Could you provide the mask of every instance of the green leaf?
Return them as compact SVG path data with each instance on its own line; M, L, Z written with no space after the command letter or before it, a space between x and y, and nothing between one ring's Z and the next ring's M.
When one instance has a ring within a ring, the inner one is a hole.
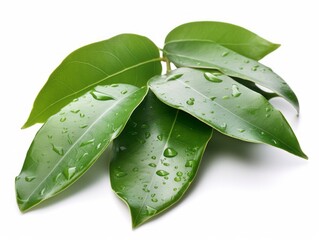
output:
M16 191L19 208L24 211L53 196L65 189L87 171L89 168L103 152L112 140L117 137L124 127L134 109L138 106L147 93L147 87L138 88L127 84L119 84L108 86L98 86L93 90L85 94L66 106L58 113L49 118L36 135L29 149L20 175L16 179Z
M122 34L107 40L91 44L83 47L70 54L51 75L48 80L39 93L36 99L31 113L23 128L26 128L36 123L40 123L46 121L49 117L57 112L64 106L76 98L82 95L89 90L98 85L105 85L115 83L126 83L140 87L145 86L148 80L153 76L161 73L161 66L158 48L148 39L139 35L127 34Z
M127 203L130 209L132 218L132 223L134 228L163 211L179 200L188 188L194 178L207 143L211 137L212 129L189 115L169 107L162 103L151 93L135 111L121 135L114 141L113 148L114 157L111 162L110 169L111 184L113 189L118 196Z
M184 68L180 68L166 75L153 77L149 82L151 89L159 99L170 106L185 111L224 134L236 138L246 141L258 143L265 143L283 149L300 157L307 158L307 156L302 152L297 139L289 125L281 113L277 110L261 95L245 87L227 76L215 71L206 71ZM169 80L178 74L180 77L174 80Z
M251 81L269 89L284 98L294 106L299 113L299 105L297 97L285 81L281 78L269 68L252 59L243 56L231 50L213 42L204 40L198 40L194 41L188 40L183 41L171 42L165 45L164 51L168 59L178 66L182 66L196 68L202 68L215 69L220 71L227 75Z
M252 59L259 60L271 52L277 49L281 45L272 43L264 39L252 32L242 27L227 23L219 22L214 22L209 21L205 22L193 22L184 24L177 27L171 31L165 39L165 43L181 40L206 40L214 42L219 44L242 55Z

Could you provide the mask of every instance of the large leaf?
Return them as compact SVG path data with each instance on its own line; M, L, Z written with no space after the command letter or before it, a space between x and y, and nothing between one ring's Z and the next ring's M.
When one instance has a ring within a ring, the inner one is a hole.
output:
M184 41L171 42L165 45L164 51L170 61L179 66L198 68L203 68L216 69L227 75L251 81L271 90L288 101L299 111L299 105L297 97L285 81L269 68L252 59L243 56L231 50L213 42L204 40L186 40Z
M91 44L83 47L70 54L51 75L36 98L32 111L27 121L23 127L26 128L38 122L44 122L49 117L75 98L80 96L97 85L105 85L115 83L126 83L138 86L145 86L150 77L161 73L161 67L158 48L148 39L141 36L130 34L122 34L107 40Z
M184 112L176 110L167 106L156 99L153 94L149 94L142 104L137 108L120 136L114 141L113 148L114 155L110 167L110 174L112 187L118 196L127 203L130 209L132 217L132 223L134 227L139 225L158 214L179 200L188 188L195 176L203 153L207 143L211 137L212 129Z
M272 43L264 39L252 32L239 26L227 23L219 22L214 22L209 21L205 22L193 22L184 24L177 27L170 32L165 39L165 43L180 40L208 40L217 43L242 55L256 60L260 60L262 58L266 55L278 48L281 45Z
M307 158L300 148L298 141L289 125L281 113L277 110L261 95L249 89L235 81L229 77L218 72L197 70L185 68L181 68L171 72L167 75L157 76L151 79L149 83L151 89L161 101L169 105L187 112L226 135L246 141L258 143L265 143L283 149L300 157Z
M48 198L52 197L67 187L81 176L95 161L106 148L111 141L122 131L132 112L142 100L148 91L146 87L140 88L125 84L119 84L108 86L99 86L66 106L58 113L49 118L36 135L27 154L21 173L16 179L16 191L19 208L23 211L28 209Z

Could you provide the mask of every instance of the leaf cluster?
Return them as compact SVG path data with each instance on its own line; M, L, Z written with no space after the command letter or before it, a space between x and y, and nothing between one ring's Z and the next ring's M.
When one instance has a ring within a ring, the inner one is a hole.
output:
M130 208L133 226L137 226L160 213L174 204L183 196L194 179L207 144L215 131L243 141L266 144L279 148L303 158L308 158L301 149L295 134L282 114L268 100L274 97L282 97L299 111L298 99L287 83L268 67L258 61L279 47L244 28L231 24L219 22L192 22L180 26L174 29L167 35L163 49L159 50L148 38L133 34L122 34L109 39L82 47L66 57L50 76L36 98L30 115L23 128L29 127L36 123L44 123L36 135L28 151L20 174L16 178L16 195L20 210L25 211L64 190L84 174L107 148L111 150L110 175L112 189ZM162 61L166 62L166 73L162 74ZM176 68L171 68L172 62Z

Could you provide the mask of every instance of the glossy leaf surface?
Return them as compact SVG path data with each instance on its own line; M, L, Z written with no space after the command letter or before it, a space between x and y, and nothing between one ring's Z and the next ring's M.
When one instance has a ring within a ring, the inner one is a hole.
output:
M95 161L106 148L113 139L117 137L124 127L132 112L142 100L148 91L146 87L140 88L125 84L118 84L109 86L98 86L93 90L85 94L66 106L58 113L49 118L36 135L28 151L21 173L16 179L16 191L19 208L24 211L30 208L46 199L51 197L63 190L80 177Z
M31 113L28 120L23 127L26 128L36 123L46 121L48 117L57 112L64 106L70 102L75 98L80 96L97 85L106 85L114 83L125 83L137 86L145 86L148 80L153 76L161 73L161 67L158 48L148 39L139 35L129 34L122 34L107 40L91 44L83 47L70 54L51 75L48 80L39 93L36 99Z
M177 27L170 32L165 39L165 43L181 40L206 40L214 42L219 44L242 55L252 59L259 60L271 52L277 49L281 45L272 43L264 39L252 32L246 29L239 26L227 23L221 22L217 22L207 21L205 22L193 22L184 24Z
M193 180L197 171L202 156L207 143L211 137L212 129L208 126L187 114L169 107L162 103L151 92L136 110L120 136L114 141L113 148L114 156L111 162L110 169L111 184L113 189L119 197L127 203L130 209L132 217L132 223L134 228L163 211L179 200L185 192Z
M298 141L289 125L281 113L277 110L261 95L245 87L227 76L215 71L205 71L185 68L181 68L171 72L169 75L157 76L151 79L149 83L152 90L160 100L169 105L187 112L226 135L246 141L258 143L265 143L283 149L300 157L307 158L300 148ZM173 79L176 74L181 77Z
M214 69L218 70L227 75L240 78L246 80L251 81L269 89L285 99L289 102L299 111L299 105L297 97L284 80L269 68L252 59L247 58L241 55L218 44L212 42L199 40L197 41L190 41L186 40L186 41L171 42L165 45L165 52L170 61L171 61L178 66L197 68Z

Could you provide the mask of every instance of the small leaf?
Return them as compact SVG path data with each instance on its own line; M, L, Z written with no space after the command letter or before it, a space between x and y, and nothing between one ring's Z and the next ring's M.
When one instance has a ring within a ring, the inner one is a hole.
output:
M85 94L73 102L66 106L58 113L49 118L36 135L33 142L30 147L20 174L16 179L16 191L19 208L24 211L53 196L62 191L79 178L90 167L106 148L113 139L117 137L124 127L132 112L139 104L147 93L147 87L139 88L125 84L119 84L108 86L98 86L93 90Z
M252 59L259 60L271 52L277 49L281 45L272 43L264 39L252 32L242 27L227 23L221 22L216 22L209 21L205 22L192 22L181 25L172 30L165 39L165 43L173 42L180 40L206 40L214 42L219 44L242 55Z
M131 211L132 219L132 223L134 228L163 211L179 200L188 188L195 176L203 153L207 143L211 137L212 129L189 115L169 107L162 103L151 93L150 93L136 110L130 119L127 125L120 136L114 141L113 148L114 157L111 162L110 169L111 184L113 189L118 196L127 203Z
M190 67L195 68L215 69L227 75L254 82L271 90L291 103L299 113L299 105L297 97L285 81L281 78L269 68L252 59L243 56L233 51L213 42L202 40L190 41L192 40L187 40L183 41L171 42L166 44L164 50L169 60L178 66Z
M91 44L78 49L69 55L51 75L48 80L39 93L36 99L31 113L23 128L26 128L36 123L40 123L46 121L49 117L57 112L64 106L76 98L82 95L89 90L98 85L105 85L115 83L126 83L140 87L145 86L148 80L153 76L161 73L161 66L158 48L148 39L144 37L132 34L122 34L107 40Z
M246 141L260 143L265 143L283 149L300 157L307 158L307 156L302 152L297 139L283 115L277 110L261 95L245 87L227 76L215 71L189 69L187 68L180 68L171 72L167 75L154 77L149 82L150 88L160 100L169 105L178 109L185 111L226 135ZM172 74L184 74L174 82L165 80ZM220 81L210 81L208 76L220 79Z

